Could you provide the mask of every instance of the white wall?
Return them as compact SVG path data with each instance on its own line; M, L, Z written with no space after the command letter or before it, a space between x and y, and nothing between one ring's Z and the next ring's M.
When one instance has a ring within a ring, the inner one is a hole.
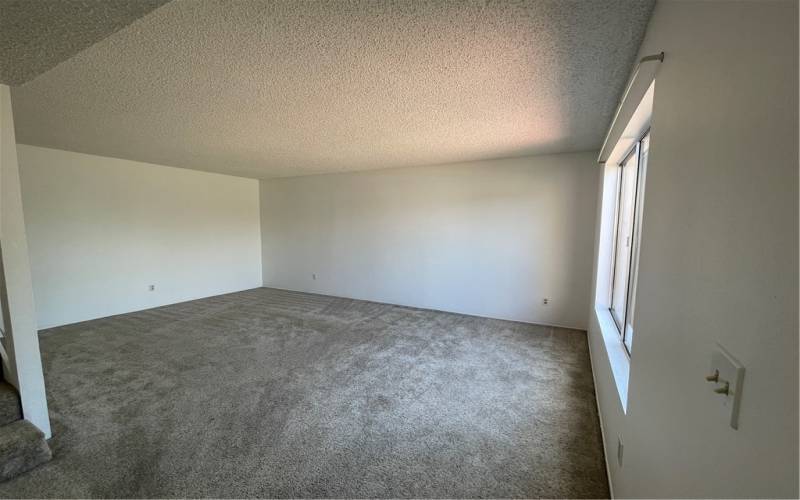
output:
M656 78L650 153L645 192L636 316L626 416L622 411L595 314L591 313L589 336L614 491L617 497L798 497L798 2L662 2L657 3L640 55L663 51L667 54ZM746 368L738 431L729 427L712 387L705 379L715 341L727 348ZM622 468L616 464L617 435L625 444Z
M261 181L261 195L264 285L282 288L530 322L553 324L585 329L590 287L597 169L592 152L444 165L278 179ZM551 305L542 306L542 298L551 298Z
M4 302L3 307L4 318L2 322L4 329L2 343L8 357L3 360L3 377L18 389L24 418L38 427L48 439L51 432L36 324L36 318L26 232L23 210L14 123L9 86L0 84L0 245L2 249L2 261L0 265L0 301Z
M39 329L261 286L261 268L258 181L254 180L23 145L18 145L24 210L27 225ZM155 284L155 291L147 291L150 284Z

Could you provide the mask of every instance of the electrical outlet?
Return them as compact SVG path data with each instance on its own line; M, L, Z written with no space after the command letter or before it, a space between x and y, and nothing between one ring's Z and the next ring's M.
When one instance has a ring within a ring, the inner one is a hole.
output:
M148 290L150 291L154 291L155 289L155 285L152 285L152 284L148 286Z
M545 305L549 305L550 299L548 298L543 298L542 302L544 306Z

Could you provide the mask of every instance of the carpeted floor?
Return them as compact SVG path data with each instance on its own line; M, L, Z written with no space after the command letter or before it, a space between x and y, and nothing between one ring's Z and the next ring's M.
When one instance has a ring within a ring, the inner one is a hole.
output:
M285 291L257 289L42 331L41 342L53 429L53 462L0 485L1 497L608 497L608 490L585 332Z

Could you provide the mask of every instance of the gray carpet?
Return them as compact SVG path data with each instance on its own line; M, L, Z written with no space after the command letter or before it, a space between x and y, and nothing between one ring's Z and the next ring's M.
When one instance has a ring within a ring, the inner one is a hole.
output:
M609 496L585 332L270 289L256 289L42 331L41 341L54 435L52 462L0 485L0 497L605 497Z

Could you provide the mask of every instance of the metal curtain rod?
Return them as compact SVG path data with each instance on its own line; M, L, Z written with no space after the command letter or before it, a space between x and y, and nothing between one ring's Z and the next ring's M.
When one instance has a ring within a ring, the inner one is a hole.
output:
M611 153L608 148L613 146L610 141L616 142L617 137L611 137L623 131L618 129L622 120L627 121L630 117L628 114L634 112L628 108L623 114L623 110L629 97L636 99L641 98L647 88L643 86L643 81L647 80L647 86L651 82L655 74L655 70L645 76L639 71L645 63L656 62L663 62L665 53L663 51L659 53L645 56L641 58L634 69L632 76L626 87L604 139L598 159L598 163L605 164L604 153ZM636 96L631 96L631 92L633 88L637 89L633 92ZM640 91L642 95L638 95Z

